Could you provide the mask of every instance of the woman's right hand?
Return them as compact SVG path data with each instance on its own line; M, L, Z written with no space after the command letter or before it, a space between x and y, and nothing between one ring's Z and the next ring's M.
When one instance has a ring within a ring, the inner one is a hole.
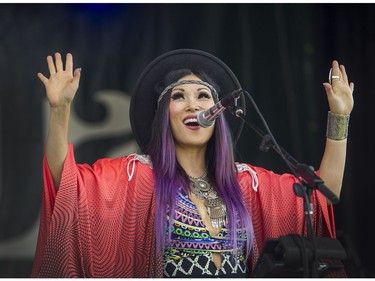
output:
M66 61L65 70L63 63L60 53L55 53L55 63L52 56L47 56L47 61L50 74L49 78L45 77L41 72L37 74L39 78L43 83L45 87L46 91L46 95L49 103L51 107L71 106L70 105L78 89L79 85L80 76L81 68L76 68L73 73L73 57L69 52L66 56Z

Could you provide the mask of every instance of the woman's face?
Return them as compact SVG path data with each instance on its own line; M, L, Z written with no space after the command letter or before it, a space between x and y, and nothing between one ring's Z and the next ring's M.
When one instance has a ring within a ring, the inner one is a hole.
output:
M214 130L214 126L207 128L200 127L197 122L197 116L199 112L207 109L214 105L214 102L212 94L209 88L203 85L193 84L185 84L176 86L172 89L169 109L171 130L177 146L186 147L204 147L212 136ZM186 80L200 80L196 75L191 74L181 78L177 81Z

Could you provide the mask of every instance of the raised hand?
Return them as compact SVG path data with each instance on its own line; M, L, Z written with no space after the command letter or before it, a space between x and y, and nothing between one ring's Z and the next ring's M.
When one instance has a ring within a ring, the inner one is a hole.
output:
M48 78L41 73L37 74L39 78L43 83L46 89L46 95L50 105L52 107L69 106L71 103L78 89L79 85L80 76L81 68L76 68L73 73L73 57L69 52L66 56L66 60L65 69L64 67L61 55L60 53L55 53L55 63L52 56L47 56L47 61L50 74L50 77Z
M346 115L350 114L353 108L354 103L353 96L354 87L354 83L348 81L348 77L344 65L340 65L335 59L332 63L332 67L329 74L329 82L323 84L327 95L330 111L336 114Z
M49 129L46 148L46 156L54 183L56 190L58 190L62 174L63 165L68 151L68 134L70 111L70 105L78 89L80 77L80 70L79 68L73 71L73 58L71 54L67 53L65 69L60 53L55 53L55 63L52 56L47 56L47 61L50 75L49 79L39 72L38 76L45 86L47 99L50 105L50 118Z

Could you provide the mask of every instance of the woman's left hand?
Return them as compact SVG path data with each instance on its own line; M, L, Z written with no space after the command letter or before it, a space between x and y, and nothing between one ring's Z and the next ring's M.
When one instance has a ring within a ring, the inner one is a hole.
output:
M330 82L323 83L327 96L330 109L331 112L335 114L345 115L349 115L353 108L354 104L353 95L354 87L354 83L352 82L349 83L347 74L344 65L340 65L335 59L332 63L332 68L330 72Z

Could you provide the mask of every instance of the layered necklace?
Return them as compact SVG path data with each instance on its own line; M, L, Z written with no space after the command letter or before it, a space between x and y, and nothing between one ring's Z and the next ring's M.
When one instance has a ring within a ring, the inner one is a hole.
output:
M219 197L217 193L213 187L210 183L207 176L207 168L205 172L201 177L196 178L189 175L191 191L194 194L200 199L204 199L204 203L208 214L211 220L212 227L218 229L222 227L224 223L227 223L227 212L226 207L223 200Z

